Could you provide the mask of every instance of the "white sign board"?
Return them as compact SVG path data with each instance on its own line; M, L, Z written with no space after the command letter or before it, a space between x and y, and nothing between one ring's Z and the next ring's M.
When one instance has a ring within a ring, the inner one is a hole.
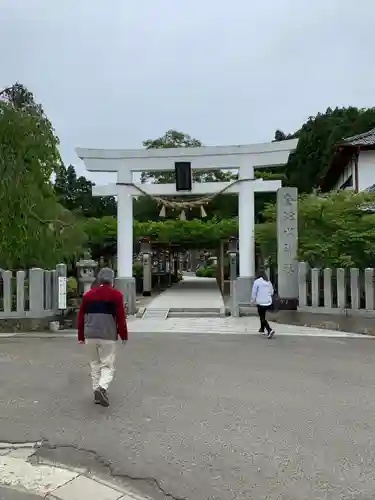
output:
M67 278L65 277L60 277L62 276L58 277L58 309L62 310L67 308Z

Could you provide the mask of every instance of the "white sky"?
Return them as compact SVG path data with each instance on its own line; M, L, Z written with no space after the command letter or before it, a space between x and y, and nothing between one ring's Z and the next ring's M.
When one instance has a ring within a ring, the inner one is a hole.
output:
M142 0L136 2L128 0L0 0L0 44L2 48L0 71L0 88L19 81L29 87L44 107L61 140L61 150L65 162L76 164L81 174L85 169L75 156L74 147L138 148L144 139L158 137L171 128L188 133L208 145L253 143L271 140L276 128L292 133L310 116L331 106L348 106L369 107L375 105L375 0L315 0L311 2L299 0ZM99 182L108 183L108 173L88 176Z

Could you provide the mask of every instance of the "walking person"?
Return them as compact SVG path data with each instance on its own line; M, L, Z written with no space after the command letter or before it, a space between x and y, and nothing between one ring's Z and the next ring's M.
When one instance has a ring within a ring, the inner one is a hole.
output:
M255 281L254 282L252 290L252 302L257 305L258 314L260 319L260 327L259 332L264 334L266 332L267 337L270 339L274 336L275 332L270 326L266 318L266 313L272 306L274 290L272 283L268 279L267 275L263 272L259 272Z
M107 391L115 372L115 360L117 340L120 336L123 343L127 342L128 336L123 293L113 288L114 280L114 271L109 268L102 268L99 273L97 279L99 286L93 288L84 294L78 316L78 341L82 344L86 343L91 367L91 372L94 395L94 402L108 408L109 404Z

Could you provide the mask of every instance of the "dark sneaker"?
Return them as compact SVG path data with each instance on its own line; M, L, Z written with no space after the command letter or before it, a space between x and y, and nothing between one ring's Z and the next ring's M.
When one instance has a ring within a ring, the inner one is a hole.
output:
M274 330L270 330L272 331L268 332L267 338L270 339L272 339L275 333L275 332Z
M264 334L264 330L262 329L257 330L260 331L258 332Z
M103 388L99 387L98 390L95 391L94 396L94 400L96 404L100 404L102 406L107 407L109 406L109 402L108 398L107 393Z

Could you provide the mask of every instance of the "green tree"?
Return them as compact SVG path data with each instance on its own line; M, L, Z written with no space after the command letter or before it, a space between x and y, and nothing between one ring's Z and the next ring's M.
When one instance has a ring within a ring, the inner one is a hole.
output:
M1 178L0 191L0 200L2 208L2 216L0 220L0 267L15 268L35 265L52 266L58 261L79 251L84 240L85 236L70 214L56 200L50 180L53 173L57 174L62 167L58 146L59 141L41 106L35 103L32 94L24 87L18 83L0 93L0 174Z
M134 237L136 242L143 237L149 237L152 241L166 244L179 245L186 249L205 248L210 249L214 249L218 248L221 240L227 240L238 233L238 225L237 218L227 219L216 219L206 220L198 219L183 221L170 219L165 221L138 223L134 223Z
M143 146L147 149L185 148L196 147L202 147L203 145L200 141L187 134L173 130L169 130L162 136L156 139L148 139L143 142ZM236 177L230 171L226 171L215 169L211 170L205 171L193 171L193 180L196 182L223 182L234 179ZM166 171L164 172L143 172L141 176L141 181L145 183L148 179L156 183L175 183L175 175L174 171Z
M75 169L72 164L67 167L63 166L59 171L56 176L54 188L58 201L66 208L76 214L88 217L94 217L98 218L106 216L114 216L117 212L117 205L114 197L97 197L92 195L92 188L95 184L82 176L77 177Z
M87 244L91 252L93 258L96 259L103 257L108 260L117 254L117 220L113 217L107 216L100 218L88 218L84 220L84 230L88 239Z
M323 196L314 194L300 196L298 206L299 245L298 252L299 260L308 262L310 266L319 268L328 267L334 268L341 267L356 267L360 268L371 267L375 265L375 204L375 195L371 193L364 193L356 194L351 192L343 191L341 192L333 192ZM271 257L271 261L275 264L277 253L276 222L276 207L274 203L267 206L263 214L265 222L256 226L256 241L264 257Z
M203 147L203 143L187 134L173 130L169 130L162 136L153 140L150 139L143 142L143 146L147 149ZM216 198L205 208L209 218L220 216L221 217L232 217L237 215L237 208L238 204L236 195L224 195ZM229 182L234 180L238 177L236 172L217 169L200 171L202 170L193 170L193 182ZM141 197L135 202L134 214L138 221L157 220L159 212L158 208L155 202L149 198ZM166 171L164 172L143 172L141 176L141 182L150 182L162 184L175 182L175 171ZM190 214L191 217L200 217L199 208ZM168 216L175 218L175 214L169 212ZM188 201L189 198L185 196L183 200Z
M171 219L160 221L150 221L142 222L134 221L134 230L133 239L135 248L140 238L149 237L154 243L163 243L166 245L179 245L184 248L201 248L214 249L218 248L221 240L227 240L232 236L236 236L238 232L238 227L237 218L221 219L204 220L198 219L187 221L183 221ZM116 254L117 248L117 222L115 218L111 217L104 217L100 219L91 218L84 221L84 229L88 237L88 245L94 258L98 258L103 255L107 259Z
M302 127L292 135L287 136L278 130L275 135L275 140L284 140L288 138L299 138L298 146L294 154L290 155L289 161L285 169L288 185L296 186L302 192L311 192L314 188L318 188L322 177L332 161L334 153L334 146L344 138L365 132L375 127L375 108L363 109L349 107L343 108L327 109L325 113L319 113L314 117L310 117Z

